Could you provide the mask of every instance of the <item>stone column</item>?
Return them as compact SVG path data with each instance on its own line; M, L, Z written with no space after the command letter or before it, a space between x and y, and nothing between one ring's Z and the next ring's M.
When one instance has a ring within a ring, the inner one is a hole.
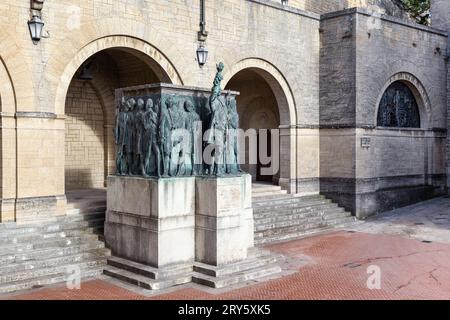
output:
M251 177L248 173L241 176L219 177L197 177L196 188L196 261L216 266L220 266L246 259L248 248L253 247L253 212L251 204Z
M278 183L282 188L287 190L290 193L297 193L297 171L296 173L297 157L296 149L297 137L296 128L288 126L280 126L280 167L279 169L280 175Z
M37 222L43 220L51 219L57 216L66 215L66 198L64 192L64 155L65 133L65 117L49 112L39 112L17 111L15 115L17 140L16 144L17 164L17 187L15 213L15 218L17 223Z

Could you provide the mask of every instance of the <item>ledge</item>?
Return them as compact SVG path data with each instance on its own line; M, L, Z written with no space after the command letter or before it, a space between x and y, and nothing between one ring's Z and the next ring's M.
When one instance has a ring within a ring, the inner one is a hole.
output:
M279 10L298 15L318 21L320 21L320 15L318 14L306 11L286 5L282 5L282 4L267 0L246 0L246 1L262 5L273 8L277 10Z
M115 89L116 95L118 91L119 92L129 92L134 91L138 92L147 89L152 89L156 88L176 90L183 91L183 92L190 91L194 91L201 92L207 94L211 94L211 89L192 86L187 86L171 84L163 83L156 83L154 84L150 84L134 86ZM235 95L240 95L240 93L236 91L228 90L221 90L222 95L230 94Z
M56 119L57 117L58 116L54 113L48 112L16 112L15 115L16 118L43 118Z
M391 16L386 15L382 15L380 19L383 21L385 21L400 25L422 31L434 34L445 37L448 37L448 32L435 28L418 24L413 22L411 22L398 18ZM359 14L367 16L373 16L368 9L364 8L350 8L346 9L321 15L321 21L347 15Z

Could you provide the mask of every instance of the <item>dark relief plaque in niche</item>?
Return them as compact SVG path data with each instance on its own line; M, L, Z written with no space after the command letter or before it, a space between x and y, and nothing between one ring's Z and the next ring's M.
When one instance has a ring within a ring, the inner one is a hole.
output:
M408 86L401 82L398 81L391 84L386 90L380 102L377 120L377 125L385 127L420 128L420 117L417 102L412 92Z

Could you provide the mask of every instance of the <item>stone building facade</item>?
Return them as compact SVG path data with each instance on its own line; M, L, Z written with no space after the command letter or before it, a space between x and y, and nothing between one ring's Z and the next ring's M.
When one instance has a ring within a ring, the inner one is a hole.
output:
M50 215L64 215L67 190L104 187L107 175L115 171L113 128L115 116L114 90L121 87L160 82L208 88L215 73L215 62L225 62L224 87L242 92L238 102L243 128L280 128L280 171L270 179L291 193L306 194L322 193L334 199L361 218L384 210L443 193L449 185L450 146L449 142L448 37L450 4L444 0L433 1L433 27L418 26L409 20L394 0L290 0L286 6L275 0L206 0L206 27L208 34L205 43L209 51L208 62L201 68L196 60L200 12L200 0L125 0L121 1L79 0L44 1L40 13L45 24L42 39L36 44L31 41L27 23L30 17L30 0L7 0L0 3L0 10L5 13L0 20L0 221L27 221ZM421 128L384 128L377 124L378 107L385 91L393 82L400 82L409 87L419 106ZM373 10L375 4L386 15L381 15ZM256 168L248 168L256 180ZM91 80L82 79L87 73L93 76Z

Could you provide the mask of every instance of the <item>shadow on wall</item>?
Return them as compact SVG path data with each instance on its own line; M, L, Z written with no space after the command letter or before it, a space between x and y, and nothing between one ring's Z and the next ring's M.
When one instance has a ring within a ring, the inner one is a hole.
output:
M73 190L95 188L100 188L104 187L105 179L104 175L100 175L92 170L85 168L65 168L65 190Z

